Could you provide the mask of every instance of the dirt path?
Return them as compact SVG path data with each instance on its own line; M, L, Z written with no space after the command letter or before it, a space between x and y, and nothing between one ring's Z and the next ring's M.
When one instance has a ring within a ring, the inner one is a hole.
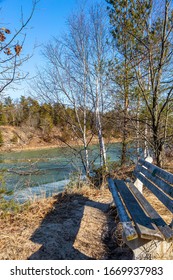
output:
M132 257L129 248L118 246L114 235L115 223L115 212L110 209L111 197L107 190L84 190L86 191L75 193L67 193L61 194L52 198L41 200L31 205L28 209L21 213L14 215L11 214L4 217L1 214L0 225L0 259L27 259L38 260L49 259L61 260L90 259L128 259Z

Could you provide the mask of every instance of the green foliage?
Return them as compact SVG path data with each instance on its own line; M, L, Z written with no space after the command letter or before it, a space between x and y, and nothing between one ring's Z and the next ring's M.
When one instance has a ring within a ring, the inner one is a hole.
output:
M4 142L2 132L0 130L0 148L2 146Z
M7 195L7 196L12 194L12 191L7 190L5 184L4 176L3 173L0 175L0 200L5 196L3 195Z
M9 212L12 213L18 213L21 209L21 205L17 203L13 200L7 200L2 197L0 200L0 212L1 210L4 214Z
M68 184L65 187L65 189L70 190L74 190L72 189L76 188L78 189L82 187L84 182L81 178L81 173L77 171L73 172L70 175L69 180L70 180Z
M8 215L6 214L11 213L16 214L24 210L28 209L28 208L30 204L30 202L29 201L23 204L20 204L13 200L14 199L8 200L6 199L2 197L1 199L0 197L0 209L1 215Z
M135 128L136 136L139 140L139 134L143 141L148 141L148 144L154 152L157 164L161 166L161 156L165 143L171 142L173 133L172 135L173 126L170 130L169 121L171 117L172 97L172 90L173 86L172 79L172 64L173 60L172 45L173 31L172 27L173 13L173 8L171 1L129 0L107 0L109 7L110 22L112 27L112 33L115 45L120 57L119 61L120 69L116 66L110 66L114 69L115 77L115 81L121 88L120 90L124 96L128 94L129 102L131 109L125 117L126 121L131 118L137 120L138 125L136 130ZM124 72L122 61L132 67L131 76L128 68L124 66ZM145 123L150 129L150 135L145 135ZM129 94L129 90L133 93L131 97ZM138 91L135 90L137 85ZM124 138L127 138L127 133ZM125 110L123 112L125 116ZM134 115L132 111L134 109Z
M6 125L7 123L7 118L4 110L4 106L3 103L0 103L0 125Z
M3 174L1 174L0 177L0 210L1 214L5 214L10 212L11 213L17 213L23 209L25 207L27 207L27 203L25 206L18 203L13 200L15 199L12 199L8 196L11 196L13 193L13 191L6 188Z

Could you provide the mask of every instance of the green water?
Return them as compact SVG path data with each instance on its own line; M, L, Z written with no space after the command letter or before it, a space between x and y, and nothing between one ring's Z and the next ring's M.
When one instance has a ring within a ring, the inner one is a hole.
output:
M73 172L81 170L83 172L83 168L80 161L78 157L73 155L72 151L68 148L64 148L42 149L44 150L30 151L13 152L5 153L0 153L0 168L4 183L8 189L13 190L15 194L22 199L21 197L27 197L30 195L37 194L44 191L48 195L54 192L61 191L68 182L69 178ZM120 157L121 144L117 143L115 144L110 144L107 149L107 155L110 162L118 161ZM95 160L95 166L99 165L98 146L91 146L90 153L90 158Z

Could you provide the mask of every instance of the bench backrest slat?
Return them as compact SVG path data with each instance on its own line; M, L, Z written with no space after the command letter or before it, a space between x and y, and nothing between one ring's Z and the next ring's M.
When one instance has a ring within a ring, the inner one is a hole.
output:
M171 197L173 198L173 187L166 182L164 181L160 178L152 174L149 169L147 169L144 167L140 165L137 165L136 170L137 172L141 172L143 174L151 181L155 184L163 191Z
M156 175L169 183L173 185L173 174L170 173L150 163L142 159L141 160L140 158L138 162L146 167L151 171L153 175Z
M148 189L152 191L163 204L173 213L173 200L171 199L166 195L151 182L144 176L140 173L135 170L134 173L134 174Z

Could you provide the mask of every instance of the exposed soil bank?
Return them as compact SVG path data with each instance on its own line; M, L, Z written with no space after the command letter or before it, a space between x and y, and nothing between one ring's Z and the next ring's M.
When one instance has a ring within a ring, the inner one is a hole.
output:
M51 132L50 134L49 141L45 141L45 140L41 131L41 130L36 129L29 127L22 127L4 126L0 126L0 131L2 134L3 143L0 143L0 151L8 151L29 150L34 150L52 148L63 147L67 147L67 145L60 140L61 136L61 133L58 128L54 127ZM70 139L72 140L68 140L68 144L72 146L78 146L82 145L82 142L78 139ZM114 139L116 138L112 138L108 140L106 140L110 143L114 143L121 142L120 138ZM98 144L98 140L97 137L93 137L91 144Z

